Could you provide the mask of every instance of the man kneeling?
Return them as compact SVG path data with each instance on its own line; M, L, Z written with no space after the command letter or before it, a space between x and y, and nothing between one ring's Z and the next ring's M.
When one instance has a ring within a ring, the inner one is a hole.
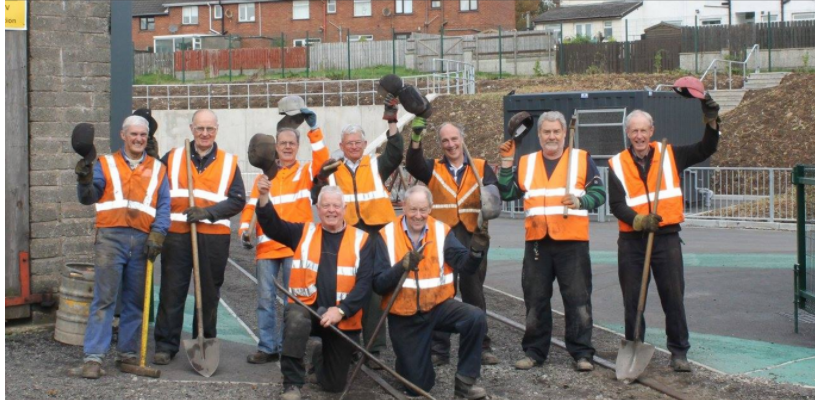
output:
M478 270L489 238L487 234L479 230L473 235L470 249L465 248L445 224L429 216L432 206L432 195L425 186L414 186L407 191L403 215L384 227L379 233L387 246L390 265L375 263L373 290L383 296L382 306L387 304L406 268L409 272L388 315L388 324L396 360L396 371L427 392L435 385L435 373L431 359L432 334L434 330L460 334L459 360L455 381L455 396L470 399L486 398L486 390L473 384L480 375L482 344L487 328L485 312L477 307L453 300L455 291L453 271L472 275Z
M264 232L272 239L295 249L289 284L290 292L314 310L326 308L321 319L314 318L304 307L290 301L285 307L283 341L280 364L283 377L284 391L281 400L300 400L300 389L305 383L305 365L303 360L309 336L319 336L322 340L321 348L316 349L313 364L317 381L325 391L338 392L344 390L354 348L330 329L329 325L336 325L350 337L357 339L361 329L362 305L368 301L371 291L371 278L376 255L375 244L364 231L346 225L344 221L345 206L341 189L331 186L323 188L318 198L317 207L320 223L293 223L282 220L269 201L268 194L270 185L268 178L262 177L258 182L259 197L257 210L258 220Z

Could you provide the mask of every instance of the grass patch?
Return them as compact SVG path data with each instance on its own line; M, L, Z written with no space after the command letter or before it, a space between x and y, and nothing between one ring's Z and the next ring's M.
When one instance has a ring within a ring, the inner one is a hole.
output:
M270 71L265 74L258 74L246 75L233 71L231 82L259 82L286 79L348 80L348 70L332 69L328 70L296 71L286 71L285 75L280 71ZM377 79L394 72L392 66L377 66L367 68L351 69L351 79ZM182 80L169 75L161 74L148 74L135 77L134 84L139 85L172 84L181 84ZM228 75L202 79L192 79L188 76L184 83L204 84L209 83L229 83L230 79ZM395 73L400 76L412 76L426 74L420 71L397 66Z

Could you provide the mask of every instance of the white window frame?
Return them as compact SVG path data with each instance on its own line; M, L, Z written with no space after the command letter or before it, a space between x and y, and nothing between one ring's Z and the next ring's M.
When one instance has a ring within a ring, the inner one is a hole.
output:
M544 31L549 32L553 34L559 34L561 29L561 25L559 24L547 24L549 25L544 25Z
M337 10L337 0L327 0L326 5L326 13L329 14L336 14Z
M431 3L431 9L437 9L441 8L441 0L432 0Z
M295 20L305 20L310 18L309 7L310 7L309 0L293 0L292 3L292 18Z
M604 21L603 33L604 37L604 38L613 37L613 21Z
M198 6L183 6L182 9L182 25L198 25Z
M301 38L297 39L293 39L293 46L296 47L305 47L306 39L307 38ZM309 45L317 44L321 43L321 38L314 37L312 38L308 38L308 41Z
M354 0L354 17L370 17L372 14L372 0Z
M239 13L238 22L254 22L256 18L256 9L254 3L240 3L238 9ZM251 7L251 16L248 14Z
M413 0L395 0L395 14L413 14Z
M367 41L373 41L373 35L367 34L363 34L365 35L352 35L349 37L349 41L352 42L359 42L363 37Z
M213 19L218 20L222 19L223 17L223 9L221 5L215 4L212 11L213 15Z
M722 18L706 18L708 19L704 19L700 20L700 25L704 26L717 25L722 25Z
M798 13L793 13L792 16L792 20L795 21L811 20L815 20L815 12L802 12Z
M460 11L477 11L478 9L478 0L460 0Z
M761 14L760 18L762 23L767 23L768 21L768 14L766 13L762 14ZM771 21L769 22L778 22L780 21L779 16L778 14L771 14Z

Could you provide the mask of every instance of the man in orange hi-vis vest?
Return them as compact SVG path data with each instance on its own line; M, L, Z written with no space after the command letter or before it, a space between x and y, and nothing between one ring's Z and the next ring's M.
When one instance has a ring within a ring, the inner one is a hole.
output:
M388 314L389 331L396 359L396 371L423 390L430 391L435 383L435 371L432 363L431 348L434 330L460 334L459 358L455 378L454 396L469 399L486 399L486 391L475 384L481 369L482 342L486 333L486 313L478 307L454 300L455 291L453 273L472 274L477 273L490 239L486 232L477 230L472 237L468 248L461 244L448 225L430 216L434 198L426 186L416 185L405 192L404 214L379 231L386 246L387 261L376 263L373 290L382 295L382 308L388 303L406 269L408 274Z
M321 319L314 318L305 308L291 301L285 305L283 339L280 361L284 390L281 400L300 400L300 387L305 384L305 370L304 357L309 336L320 336L323 344L314 351L312 365L316 379L323 389L330 392L341 392L345 387L354 347L330 329L329 325L335 325L354 340L358 339L362 324L362 307L369 301L373 269L378 257L384 257L376 247L380 242L371 240L367 233L348 224L344 221L345 207L343 192L335 186L327 186L321 190L316 206L320 223L286 221L278 214L279 206L269 201L270 180L263 174L257 182L259 198L256 210L258 222L270 238L290 248L295 248L288 290L313 310L326 309Z
M95 204L96 212L95 268L93 297L84 339L84 360L81 376L92 379L99 378L103 374L101 363L111 343L113 317L121 284L121 310L117 350L117 363L138 364L139 336L142 320L146 260L154 260L161 250L170 222L170 192L165 169L161 162L146 154L145 149L148 138L148 121L139 116L130 116L124 120L121 136L125 146L116 153L99 157L95 165L81 159L75 170L78 176L77 192L80 203L87 205Z
M190 233L190 224L197 223L197 238L201 288L204 338L216 338L217 311L229 250L231 232L229 218L239 213L245 205L245 191L236 156L219 149L215 141L219 126L216 115L210 110L199 110L194 113L190 127L194 140L191 144L192 174L193 188L188 187L187 154L190 150L182 146L171 150L161 159L167 168L170 188L171 206L171 222L161 262L161 281L158 312L154 333L156 347L153 362L159 365L169 364L179 348L185 305L188 293L193 265L193 252ZM193 338L197 337L197 313L193 313ZM191 188L195 198L195 207L189 207L189 192Z
M277 132L276 139L277 160L279 164L269 192L270 200L280 212L289 222L311 222L313 218L310 191L319 166L328 159L329 153L323 142L322 130L317 125L316 115L311 110L303 109L300 114L305 115L310 128L308 135L312 150L312 161L300 164L296 159L300 144L300 132L293 128L282 128ZM282 285L287 288L292 263L293 249L269 238L258 225L256 229L257 240L256 259L257 259L258 297L257 315L258 319L259 341L257 351L247 357L247 362L254 364L263 364L276 360L281 350L283 325L282 320L278 327L276 313L276 290L272 281L280 272ZM251 238L249 238L250 223L255 212L259 194L257 184L262 174L256 178L249 198L242 214L239 235L244 247L251 248Z
M501 145L502 168L499 173L499 187L505 202L524 197L526 237L522 276L522 285L526 310L526 330L521 344L525 357L516 362L515 367L524 370L539 366L546 360L551 342L552 321L551 300L554 280L557 279L564 305L566 326L565 339L567 350L573 358L578 371L593 371L592 359L595 351L592 345L591 268L589 253L589 227L588 210L594 210L605 202L605 193L598 169L589 154L581 149L564 148L567 135L566 119L559 111L544 112L538 119L537 132L542 150L520 157L517 171L513 174L515 143L512 138Z
M685 169L707 159L716 152L719 140L718 123L719 106L708 94L701 99L705 125L704 135L699 143L683 146L667 145L665 160L660 160L661 142L651 141L654 131L654 121L650 114L640 110L633 111L625 118L625 127L630 147L613 157L609 163L611 170L609 177L609 202L612 213L619 220L618 261L618 273L622 291L625 310L625 334L627 340L634 340L636 318L648 233L655 232L650 265L665 316L665 328L667 336L667 347L671 354L671 367L678 372L688 372L692 369L687 359L687 352L690 348L689 334L684 306L684 273L680 236L681 224L684 220L684 201L681 189L680 177ZM663 164L663 179L659 186L658 210L652 210L659 162ZM641 331L641 339L645 334L645 321L643 316Z

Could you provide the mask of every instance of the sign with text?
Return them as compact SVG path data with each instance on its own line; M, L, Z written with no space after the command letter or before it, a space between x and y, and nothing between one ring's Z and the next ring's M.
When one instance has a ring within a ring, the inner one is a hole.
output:
M27 30L27 0L5 0L5 30Z

